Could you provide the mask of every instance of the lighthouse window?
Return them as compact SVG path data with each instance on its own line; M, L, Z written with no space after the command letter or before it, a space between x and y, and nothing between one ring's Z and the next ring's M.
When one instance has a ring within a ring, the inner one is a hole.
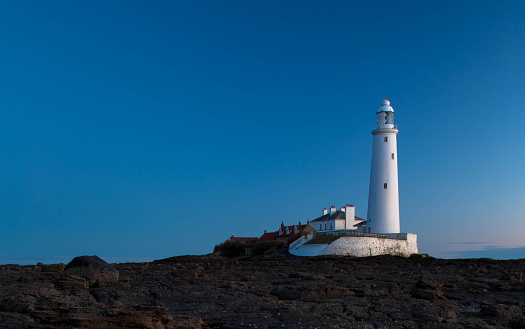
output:
M392 159L395 159L395 156L393 152L391 155Z
M393 124L394 122L394 114L393 112L390 112L386 113L385 123L388 124Z
M387 183L384 183L384 189L387 189Z
M388 142L388 137L384 137L384 142Z

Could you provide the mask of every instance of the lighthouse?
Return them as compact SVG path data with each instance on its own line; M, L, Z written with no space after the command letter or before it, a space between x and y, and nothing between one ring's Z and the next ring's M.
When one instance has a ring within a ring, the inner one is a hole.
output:
M373 141L367 221L355 216L355 207L348 204L338 211L334 206L330 207L330 211L323 209L322 215L308 223L315 234L304 235L290 244L288 250L292 255L304 256L338 255L364 257L380 255L391 255L407 257L418 253L417 234L400 232L397 153L397 128L394 124L394 112L389 100L385 98L376 114L376 125L372 131ZM337 239L323 239L325 235L336 235ZM364 231L378 234L368 234Z
M368 205L367 222L367 231L374 233L400 233L399 204L398 179L397 150L397 126L394 125L394 111L390 104L390 100L384 99L376 115L376 125L372 131L373 142Z

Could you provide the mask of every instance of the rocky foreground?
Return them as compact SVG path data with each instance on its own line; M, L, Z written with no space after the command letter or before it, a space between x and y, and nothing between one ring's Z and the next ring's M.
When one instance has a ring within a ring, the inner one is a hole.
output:
M102 275L76 268L64 270L64 264L28 266L8 265L0 266L0 328L287 328L525 328L525 260L500 261L487 259L471 260L442 260L420 257L407 259L394 257L348 258L309 258L293 260L275 254L273 258L237 259L225 259L209 256L176 257L151 263L112 264L118 272L112 270Z

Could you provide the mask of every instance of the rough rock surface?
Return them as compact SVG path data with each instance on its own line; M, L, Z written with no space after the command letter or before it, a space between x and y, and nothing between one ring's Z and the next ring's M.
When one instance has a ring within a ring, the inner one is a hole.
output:
M91 284L102 284L109 285L113 282L117 281L119 277L119 273L117 269L97 256L80 256L74 258L71 262L66 265L63 272L63 274L77 276L86 279Z
M28 266L10 265L0 266L0 328L284 328L525 328L525 259L505 261L485 259L461 260L442 260L421 257L403 258L384 256L364 258L343 257L291 259L273 258L225 259L209 256L186 256L146 263L113 264L121 275L112 285L89 285L89 279L61 271L61 266Z

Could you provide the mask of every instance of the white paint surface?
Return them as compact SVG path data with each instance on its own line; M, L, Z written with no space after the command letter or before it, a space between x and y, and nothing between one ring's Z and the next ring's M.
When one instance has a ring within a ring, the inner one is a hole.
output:
M373 142L371 168L367 220L367 230L373 233L400 233L399 205L398 178L397 153L397 136L398 131L393 124L393 110L388 100L384 100L377 114L377 120L376 129L372 130L373 138ZM386 123L387 114L392 116L392 123Z
M386 239L373 237L342 237L326 246L326 248L322 249L319 255L342 255L363 257L381 255L394 255L408 257L412 254L418 254L417 241L417 234L407 234L407 240Z
M406 233L406 240L391 239L372 237L342 237L329 244L303 244L309 241L305 239L295 242L290 246L289 251L292 254L298 256L311 256L330 255L353 256L361 257L383 255L394 255L408 257L412 254L418 254L417 239L417 234Z

